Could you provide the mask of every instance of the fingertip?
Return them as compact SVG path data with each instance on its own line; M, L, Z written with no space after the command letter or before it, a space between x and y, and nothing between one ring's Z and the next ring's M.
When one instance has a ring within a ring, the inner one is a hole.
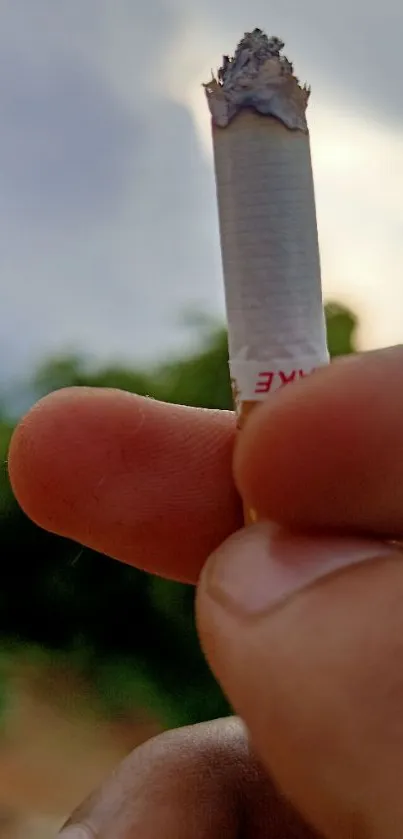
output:
M47 529L61 532L60 523L64 520L66 508L71 507L76 493L73 486L85 486L85 474L91 465L91 452L96 452L98 440L109 420L113 420L121 404L130 394L110 389L98 389L86 387L74 387L61 389L45 396L36 403L18 423L11 440L8 457L8 467L10 482L17 501L26 514L37 524ZM132 431L134 426L132 412L130 418Z
M278 392L252 412L236 442L234 454L234 477L237 488L246 505L257 511L260 516L273 518L277 521L285 516L287 520L293 515L295 490L293 481L297 481L301 470L305 469L305 451L311 440L310 425L317 420L317 392L320 400L323 381L319 370L314 387L313 380L299 382ZM317 438L315 445L316 449L321 443Z
M74 388L55 393L38 402L19 423L10 446L9 466L10 478L15 495L25 513L42 528L80 543L97 551L161 575L194 583L208 554L238 526L241 512L231 473L235 424L233 415L226 412L205 411L177 405L170 405L117 390Z
M396 385L403 372L403 348L392 349L344 359L277 393L252 414L238 440L234 458L234 475L236 484L247 505L255 509L259 517L268 518L286 526L307 528L353 528L360 532L369 530L384 535L400 532L402 526L403 440L401 421L403 410L403 395Z
M18 502L24 511L34 520L38 519L36 508L37 503L40 499L40 488L43 459L41 455L44 440L49 436L49 424L53 425L59 414L79 393L80 388L70 388L57 391L47 395L34 404L19 421L12 435L8 453L8 470L11 487Z

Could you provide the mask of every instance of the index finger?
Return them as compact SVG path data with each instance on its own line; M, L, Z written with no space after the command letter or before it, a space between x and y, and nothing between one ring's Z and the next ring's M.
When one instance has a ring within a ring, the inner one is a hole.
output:
M241 507L232 478L232 458L235 427L234 416L228 412L200 410L160 403L120 391L82 388L62 390L41 400L20 423L14 435L9 454L9 471L13 489L23 509L40 526L122 561L161 575L195 583L206 557L242 523Z
M196 582L208 554L242 524L241 507L231 474L236 421L232 414L167 405L117 391L69 389L45 398L28 414L16 430L9 455L10 478L23 509L39 525L116 558L155 573L187 582ZM330 528L386 535L403 534L403 390L395 385L403 378L403 348L399 348L365 355L340 362L277 393L251 417L239 438L235 461L235 476L242 495L264 517L289 527Z

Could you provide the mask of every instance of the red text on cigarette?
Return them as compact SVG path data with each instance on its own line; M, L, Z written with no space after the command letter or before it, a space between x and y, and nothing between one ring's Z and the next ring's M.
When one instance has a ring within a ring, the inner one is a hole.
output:
M263 371L258 374L258 376L255 388L255 394L262 394L269 393L272 388L277 389L293 382L298 379L303 378L315 371L313 370L305 371L302 369L296 369L287 373L283 371Z

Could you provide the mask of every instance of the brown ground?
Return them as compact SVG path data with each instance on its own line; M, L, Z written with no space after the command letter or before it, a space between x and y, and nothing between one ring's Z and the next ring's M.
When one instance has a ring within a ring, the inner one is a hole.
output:
M34 668L26 664L20 664L10 672L10 701L7 709L5 725L0 735L0 839L54 839L56 832L72 809L95 788L130 750L159 731L162 727L142 713L134 711L130 719L110 720L93 710L97 703L87 686L80 683L74 675L64 669Z

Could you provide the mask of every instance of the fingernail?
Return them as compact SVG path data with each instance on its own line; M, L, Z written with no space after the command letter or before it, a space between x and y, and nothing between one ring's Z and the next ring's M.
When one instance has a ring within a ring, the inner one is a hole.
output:
M210 557L201 581L210 596L247 615L253 616L275 607L282 601L319 580L344 568L384 557L391 553L399 556L397 547L383 541L319 536L295 535L267 523L260 523L246 528L233 536Z

